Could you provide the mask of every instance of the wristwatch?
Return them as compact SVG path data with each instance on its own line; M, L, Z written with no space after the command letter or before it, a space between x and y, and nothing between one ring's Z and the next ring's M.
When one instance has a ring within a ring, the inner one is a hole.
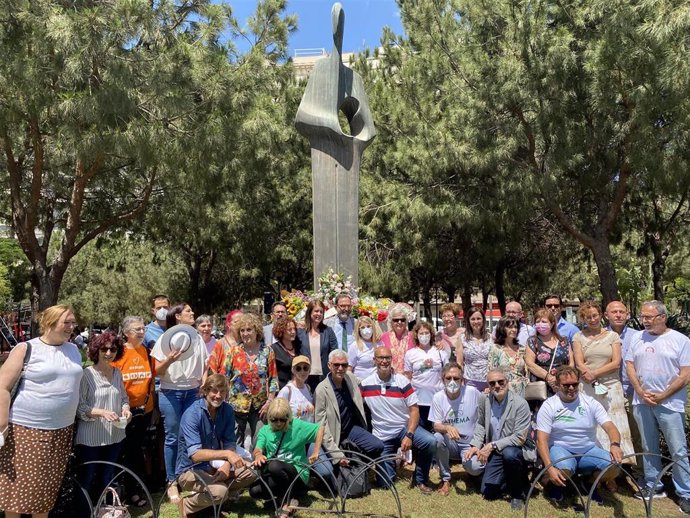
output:
M414 436L414 433L408 431L408 432L405 433L405 437L411 440L413 440Z
M615 446L620 448L620 443L616 442L611 442L610 444L610 448L611 447Z

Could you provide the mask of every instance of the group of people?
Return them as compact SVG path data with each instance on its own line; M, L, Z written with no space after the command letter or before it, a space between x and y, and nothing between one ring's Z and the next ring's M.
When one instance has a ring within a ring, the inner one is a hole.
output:
M235 309L227 315L223 338L214 338L210 316L196 317L188 304L171 305L167 296L154 296L151 323L132 315L122 321L122 336L108 331L91 339L86 349L90 365L84 369L78 348L68 341L77 320L69 306L51 306L40 315L41 336L16 346L0 370L0 504L8 518L24 513L43 518L53 508L74 443L82 486L96 499L116 475L110 462L119 462L137 474L144 473L145 435L155 415L161 415L164 433L163 454L169 499L186 518L246 488L256 499L276 499L282 516L291 516L311 483L335 486L337 477L353 460L351 450L379 460L375 473L376 485L386 488L395 482L398 463L415 461L413 483L422 494L449 495L452 487L451 462L456 460L477 483L486 499L509 497L513 510L524 506L530 466L539 460L546 468L546 495L558 502L570 477L586 483L586 477L606 470L602 478L613 491L620 462L635 463L635 452L659 453L659 438L662 433L674 463L673 481L681 510L690 514L690 479L685 436L684 409L690 377L690 339L668 328L666 307L655 300L641 306L642 332L626 327L629 312L622 302L610 302L604 312L593 302L580 303L578 314L582 329L564 320L561 297L549 295L534 313L533 325L525 324L520 303L510 302L492 335L482 309L464 310L464 327L459 326L459 306L451 303L440 308L444 329L438 333L428 321L416 321L408 304L394 304L389 310L386 332L370 316L353 317L351 295L344 293L337 296L332 317L319 299L309 302L303 323L291 318L283 301L273 304L270 323L264 326L258 316ZM646 500L663 496L659 456L643 456L644 482L637 496ZM149 505L132 477L123 477L129 505ZM434 490L428 476L435 461L442 481Z

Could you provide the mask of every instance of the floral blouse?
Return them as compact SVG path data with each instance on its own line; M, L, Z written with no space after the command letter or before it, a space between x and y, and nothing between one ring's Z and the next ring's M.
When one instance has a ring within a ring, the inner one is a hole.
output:
M535 336L528 339L528 345L535 354L536 359L535 362L539 367L548 370L552 360L552 355L555 355L550 373L554 374L556 369L561 366L569 364L572 352L570 342L566 339L562 339L557 345L555 349L548 348L539 337ZM540 380L542 379L532 375L532 380Z
M464 366L464 375L465 379L474 381L485 382L489 366L488 358L490 349L494 345L490 336L482 340L476 339L474 336L468 339L463 335L461 338L463 346Z
M228 399L235 412L246 414L253 408L260 409L266 402L269 394L275 394L278 390L278 381L275 354L272 348L262 343L256 356L252 362L242 345L231 346L227 352L225 360L225 374L230 384L230 391Z
M510 390L519 395L524 397L524 389L528 381L527 371L525 359L525 346L519 346L517 353L517 357L513 357L505 351L505 348L499 345L493 345L489 352L489 368L501 368L506 372L509 382Z

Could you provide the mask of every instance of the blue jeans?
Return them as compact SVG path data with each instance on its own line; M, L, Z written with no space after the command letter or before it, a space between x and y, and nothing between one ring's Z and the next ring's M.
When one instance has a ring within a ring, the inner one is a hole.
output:
M113 478L115 470L115 466L102 464L97 464L81 465L83 463L91 461L100 461L117 462L122 448L122 441L111 445L94 447L83 445L76 445L76 449L77 461L80 465L78 470L78 480L81 486L88 492L94 506L96 505L101 494ZM85 499L81 495L77 495L77 504L80 516L88 516L89 512L88 506ZM126 475L123 475L125 479L130 478ZM122 481L122 477L118 480Z
M321 478L335 490L334 468L333 467L332 460L322 446L320 451L318 460L313 466L313 471L321 477L317 476L316 479L321 483ZM314 451L315 447L315 443L309 443L307 450L307 456L309 457Z
M379 457L380 457L384 448L384 443L365 429L359 426L353 426L346 438L341 436L341 441L347 439L356 445L361 451L365 455L375 461Z
M199 396L199 388L182 390L174 389L161 389L159 395L159 407L163 420L165 434L164 449L164 457L167 482L175 481L175 470L179 453L186 456L186 452L178 452L178 437L180 420L184 412Z
M470 448L469 444L463 443L450 439L447 434L443 434L439 432L435 432L433 437L436 443L436 456L442 481L447 482L451 480L451 476L450 459L462 461L462 466L467 473L472 476L477 476L481 474L484 468L478 461L476 455L466 462L464 459L464 453Z
M561 470L566 470L573 474L577 473L584 474L589 474L595 471L600 471L606 469L612 462L609 452L598 447L594 446L584 453L582 457L572 458L567 459L557 462L561 459L572 456L574 454L561 446L552 446L549 451L551 462L554 466Z
M643 404L633 405L633 414L640 432L643 450L650 453L659 454L659 431L663 433L671 456L674 461L679 460L673 467L673 481L677 495L683 498L690 498L690 467L687 456L687 446L685 434L685 414L678 412L674 412L660 405L652 406ZM652 487L655 483L657 477L662 468L662 460L658 457L643 457L644 476L647 487Z
M412 442L412 446L416 452L415 459L415 471L414 480L415 484L428 484L429 472L433 458L436 453L436 441L433 435L422 427L418 426L415 432ZM376 478L378 487L387 487L391 485L396 477L395 461L391 460L387 460L381 463L381 468L377 471ZM384 456L394 454L400 446L402 441L405 437L408 428L403 427L399 432L397 437L383 441L384 447L382 454ZM381 469L384 473L378 473Z

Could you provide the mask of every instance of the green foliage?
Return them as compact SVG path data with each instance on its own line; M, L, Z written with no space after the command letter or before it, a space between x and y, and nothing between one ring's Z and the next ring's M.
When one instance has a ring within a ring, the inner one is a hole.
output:
M15 302L20 302L28 299L29 293L30 266L24 253L16 240L9 238L0 238L0 265L5 269L4 278L9 288L9 294L1 296L4 298L10 298Z
M158 293L167 293L173 301L180 300L184 287L181 282L184 278L184 266L166 251L146 242L141 242L127 237L113 238L104 237L93 241L83 248L70 264L62 285L61 300L71 305L75 310L80 323L85 325L100 324L119 324L126 315L139 315L148 320L150 315L151 297Z

